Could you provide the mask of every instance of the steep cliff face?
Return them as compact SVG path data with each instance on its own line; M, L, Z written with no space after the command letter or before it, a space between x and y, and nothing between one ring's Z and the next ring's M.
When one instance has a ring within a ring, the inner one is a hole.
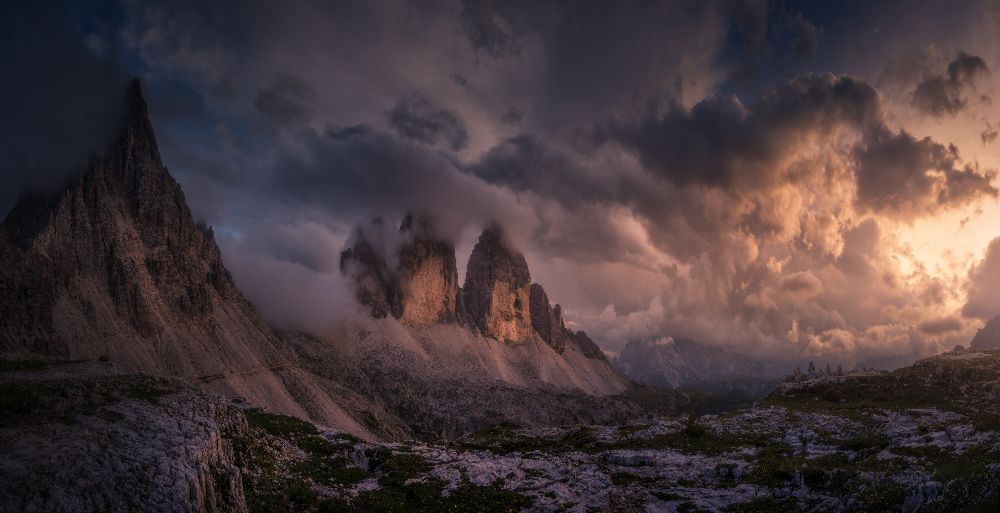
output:
M357 299L361 304L369 307L371 315L376 318L384 318L391 315L397 319L401 317L403 308L401 291L395 272L390 269L385 257L386 252L384 243L381 239L382 220L376 219L368 231L361 229L357 230L353 246L342 252L340 262L341 271L353 279Z
M458 276L454 247L448 242L436 236L433 224L425 219L408 216L401 226L400 230L406 242L400 247L398 272L400 287L402 294L402 313L400 319L405 323L413 325L422 325L457 322L456 303L458 295Z
M524 256L511 250L504 244L502 230L495 225L486 229L481 235L469 259L463 291L466 308L473 322L484 335L508 342L521 342L527 340L533 332L530 315L530 276Z
M381 220L376 220L368 230L358 229L353 245L341 254L341 271L353 279L358 301L369 308L371 315L376 318L394 317L410 325L420 326L437 323L452 323L458 321L458 280L454 246L437 236L432 222L422 217L407 216L399 228L397 249L386 243Z
M319 396L304 406L293 396L292 388L305 396L317 395L315 386L294 368L276 335L238 291L223 264L211 230L194 222L180 187L161 162L148 112L137 81L132 84L127 101L127 114L118 142L57 194L22 198L0 226L0 358L109 359L116 367L130 371L181 377L222 393L238 395L275 410L337 425L338 411L329 398Z
M560 353L563 352L571 335L566 328L562 317L560 305L551 306L546 293L541 285L533 282L530 289L530 309L532 326L542 339Z

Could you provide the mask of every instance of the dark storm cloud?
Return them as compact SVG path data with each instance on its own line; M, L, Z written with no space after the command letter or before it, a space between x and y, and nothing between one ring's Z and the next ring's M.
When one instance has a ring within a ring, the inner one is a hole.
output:
M5 2L0 9L0 62L4 63L4 78L0 82L0 96L3 106L0 122L0 217L4 217L21 191L27 188L45 191L58 186L66 179L82 171L89 155L100 154L117 134L124 108L124 96L127 77L119 61L117 44L100 31L88 32L73 18L67 5L41 2Z
M792 47L798 54L815 58L818 50L820 32L818 28L807 20L799 13L789 17L788 25L788 29L792 37Z
M533 122L546 129L573 129L605 113L635 110L653 96L673 97L699 93L711 78L714 56L729 25L729 3L719 1L682 0L671 2L605 2L597 0L543 2L494 2L486 0L470 0L463 3L462 11L464 34L469 45L484 62L476 71L483 72L519 63L532 75L515 75L512 87L503 87L520 104L528 100ZM519 97L525 89L533 93L528 97ZM710 58L696 58L699 53Z
M286 202L318 208L339 219L355 220L383 216L399 219L411 211L426 212L441 220L442 230L452 236L468 226L482 225L509 208L502 193L459 171L449 158L423 145L398 138L391 134L362 125L349 127L328 127L321 131L300 132L296 143L299 149L282 153L272 165L278 172L272 175L270 186L281 194Z
M616 140L636 153L646 168L669 180L682 185L695 184L723 187L768 187L781 177L773 176L780 168L774 164L805 138L813 135L829 133L845 125L860 128L879 122L882 108L878 94L869 84L851 77L826 74L802 76L766 91L755 103L748 107L735 97L712 97L700 102L688 111L673 103L662 116L648 116L640 123L628 125L611 124L598 130L597 140Z
M738 0L735 4L733 16L735 28L740 38L746 54L746 59L744 63L737 71L736 75L740 78L753 78L756 74L767 40L769 0Z
M269 86L260 90L255 97L254 106L264 115L274 120L285 123L304 120L311 115L318 98L317 92L311 87L300 79L289 75L281 75Z
M479 52L493 58L515 57L520 55L521 48L518 38L526 32L525 20L520 17L519 12L523 11L523 7L530 5L517 2L494 2L486 0L463 0L461 13L464 32L475 51Z
M857 174L858 202L863 208L887 214L911 217L933 212L945 207L963 204L980 197L997 197L999 191L991 184L997 173L993 170L979 171L974 164L963 164L954 146L945 146L928 138L917 139L903 129L895 134L884 128L879 128L871 133L857 150L856 156L858 163Z
M467 145L469 137L464 123L455 111L436 106L426 97L418 93L411 93L397 102L395 106L387 114L388 120L393 129L401 136L419 142L430 145L444 143L456 151L463 148Z
M959 51L958 56L948 65L946 73L932 76L919 83L912 94L912 104L921 111L932 116L939 117L947 115L955 115L966 107L967 101L964 95L967 89L973 86L980 77L989 73L989 69L982 58Z
M534 191L559 201L568 208L588 203L605 203L613 200L614 192L608 182L598 177L566 151L554 148L537 136L530 134L521 134L505 140L491 149L478 161L467 166L466 170L489 183L508 187L517 192Z
M510 106L501 118L501 122L509 124L518 124L524 119L525 115L524 111L514 106Z

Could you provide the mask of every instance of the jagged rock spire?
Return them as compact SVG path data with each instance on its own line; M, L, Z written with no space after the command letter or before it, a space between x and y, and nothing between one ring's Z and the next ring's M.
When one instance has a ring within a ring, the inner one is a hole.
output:
M520 342L528 339L532 332L530 316L530 275L525 258L521 253L511 250L504 241L502 229L496 223L484 230L474 248L469 260L463 291L466 309L474 323L484 335L511 342Z
M146 102L143 96L140 83L138 78L133 78L129 85L127 94L125 119L119 143L119 156L134 164L138 164L144 162L152 164L161 164L160 157Z
M566 328L562 317L560 305L551 306L544 288L539 283L532 283L530 290L530 315L533 328L543 340L560 353L564 351L567 341L571 338L571 334Z

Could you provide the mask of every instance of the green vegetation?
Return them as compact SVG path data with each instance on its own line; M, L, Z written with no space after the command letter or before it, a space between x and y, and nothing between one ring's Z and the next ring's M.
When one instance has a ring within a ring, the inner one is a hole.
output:
M579 451L584 452L597 452L606 448L595 438L593 429L589 427L580 427L570 431L558 438L548 439L526 436L519 432L520 427L511 423L501 423L491 428L477 432L456 442L456 448L469 451L484 450L497 454L524 453L536 451L551 453L558 453Z
M641 449L650 448L655 449L670 448L686 453L716 455L731 452L750 447L760 448L767 447L773 444L772 439L775 434L767 433L759 433L737 434L729 433L721 434L707 428L696 418L692 416L685 423L682 429L675 432L663 434L647 438L631 437L623 438L612 444L611 448L624 449Z
M261 412L248 412L246 416L252 429L251 436L238 439L234 444L239 465L244 471L245 494L250 512L341 512L346 513L379 512L392 513L469 512L504 513L518 511L531 504L529 499L499 486L478 486L466 481L449 493L445 493L445 483L425 475L432 468L420 454L383 447L368 448L365 452L368 468L354 466L345 455L358 440L347 436L332 440L325 439L312 424L291 417ZM376 479L380 487L362 493L356 498L349 501L326 497L317 492L315 485L331 487L350 487L368 479ZM281 455L281 443L289 443L307 454L300 460Z
M33 381L0 382L0 425L52 421L73 422L75 417L82 415L94 415L103 412L102 408L126 399L136 399L156 404L160 397L175 390L169 383L154 377L138 375L119 375L85 379L67 379L37 382Z
M806 384L799 390L786 393L772 393L764 403L807 411L822 411L852 416L864 411L894 410L898 411L931 407L975 416L981 420L992 422L994 426L999 425L997 408L988 392L1000 378L1000 351L987 351L984 357L965 360L951 360L943 358L932 358L889 372L858 376L851 376L839 381L830 380Z

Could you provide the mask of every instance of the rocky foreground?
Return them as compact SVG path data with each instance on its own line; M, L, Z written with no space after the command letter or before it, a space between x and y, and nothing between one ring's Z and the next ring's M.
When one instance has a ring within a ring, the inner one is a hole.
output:
M445 443L371 443L201 391L178 380L123 374L100 362L55 365L6 363L0 382L0 511L571 511L769 511L996 511L1000 487L1000 351L960 351L938 356L899 370L799 378L782 384L768 399L751 408L719 415L665 417L647 424L616 426L580 426L528 430L505 424Z

